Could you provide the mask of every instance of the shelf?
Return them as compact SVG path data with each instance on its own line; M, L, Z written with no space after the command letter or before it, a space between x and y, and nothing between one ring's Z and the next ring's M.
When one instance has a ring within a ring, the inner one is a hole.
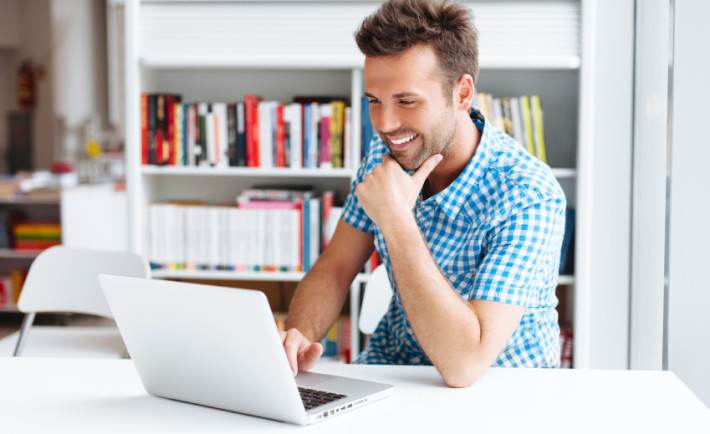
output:
M153 270L150 275L154 278L179 279L230 280L241 281L265 281L288 282L299 282L306 274L302 272L243 272L221 271L197 271L175 270ZM365 281L367 277L363 274L358 274L354 281Z
M330 169L308 168L295 169L291 168L260 168L238 167L219 168L211 167L184 167L162 166L141 166L141 172L145 175L215 176L230 177L228 176L240 177L259 177L312 178L345 178L350 179L355 173L350 169Z
M0 205L59 205L60 201L59 197L53 198L43 198L21 197L16 197L14 198L0 198Z
M0 312L11 312L15 313L16 312L20 312L16 305L14 304L8 304L0 306Z
M572 285L575 283L575 279L573 275L560 275L558 279L558 285Z
M558 178L572 178L577 176L577 170L573 168L552 168L552 172L555 177Z
M226 56L222 55L210 56L179 56L155 55L141 57L140 62L143 67L151 69L166 69L179 70L202 69L277 69L288 70L331 69L336 70L363 69L364 57L359 55L351 56L325 56L315 55L309 56L299 55L275 57L268 55L251 54L242 56L236 55ZM576 70L580 68L581 62L579 56L542 56L536 57L490 56L481 58L480 68L484 70L489 69L496 70L500 69L523 70Z
M481 70L491 69L532 70L579 70L581 61L579 56L550 56L528 57L530 58L515 56L517 57L482 57L480 65Z
M33 259L37 257L43 250L22 250L7 248L0 248L0 259Z

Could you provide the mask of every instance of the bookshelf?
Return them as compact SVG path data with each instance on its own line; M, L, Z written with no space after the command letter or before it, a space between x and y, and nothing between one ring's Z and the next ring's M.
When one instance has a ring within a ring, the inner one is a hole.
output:
M20 195L0 199L0 212L9 214L18 214L28 221L35 222L61 222L61 217L59 193L54 197L34 197L30 195ZM22 272L27 271L33 261L44 249L19 249L11 247L0 248L0 275L7 276L14 272ZM0 305L0 313L15 314L19 312L17 305L11 302ZM9 228L2 227L0 230L9 231Z
M310 169L286 169L151 167L140 165L140 92L175 92L183 95L183 101L238 101L248 92L288 103L294 95L343 95L349 97L355 126L359 124L362 83L362 60L352 36L361 19L378 7L378 1L247 1L193 2L162 0L145 1L125 0L125 122L127 134L126 168L129 215L129 246L138 253L144 253L145 210L150 203L161 200L202 200L220 202L232 201L238 192L254 185L314 185L317 190L334 190L337 202L342 202L349 189L356 167L332 170ZM558 282L569 295L566 300L575 332L575 359L580 367L589 367L592 342L589 338L595 317L589 313L599 297L592 290L594 273L621 260L626 252L623 248L608 253L592 242L593 233L603 233L609 224L624 222L624 213L614 213L626 191L615 192L607 183L598 188L597 179L610 175L614 180L627 175L618 165L609 170L598 164L582 163L581 155L590 160L601 158L598 143L590 138L590 131L603 128L602 117L588 116L605 110L609 117L624 112L624 104L609 108L593 96L596 89L606 85L588 72L600 66L599 56L583 55L582 46L615 53L618 45L613 40L596 41L607 12L585 0L538 1L522 0L507 2L484 0L471 5L480 34L481 72L476 88L497 96L541 95L543 103L548 160L566 193L569 205L577 209L576 231L579 236L580 219L586 225L582 239L577 237L575 252L575 275L563 275ZM192 272L159 270L153 276L161 278L272 281L299 281L302 273L274 273ZM360 284L367 278L361 275L352 285L351 312L353 338L357 329ZM621 276L612 278L607 294L629 281ZM352 142L358 153L361 145L359 128L353 128ZM592 210L615 218L599 223L590 216ZM590 260L590 256L604 254L603 259ZM584 75L590 84L581 83Z

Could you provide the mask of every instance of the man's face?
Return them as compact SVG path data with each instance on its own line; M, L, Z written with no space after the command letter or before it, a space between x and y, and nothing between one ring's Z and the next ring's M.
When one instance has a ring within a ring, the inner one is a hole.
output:
M373 127L388 147L395 160L406 170L418 169L424 161L433 154L441 153L446 157L446 150L453 139L456 127L456 113L452 95L444 96L442 89L444 79L440 70L434 51L430 46L417 45L395 56L366 57L364 69L365 85L365 92L370 102L369 106L370 116Z

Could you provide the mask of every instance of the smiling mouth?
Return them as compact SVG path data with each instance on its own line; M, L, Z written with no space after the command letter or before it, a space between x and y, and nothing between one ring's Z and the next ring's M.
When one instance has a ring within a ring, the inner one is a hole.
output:
M419 136L419 134L413 134L408 136L397 139L388 139L389 142L391 146L391 148L397 149L401 149L405 147Z

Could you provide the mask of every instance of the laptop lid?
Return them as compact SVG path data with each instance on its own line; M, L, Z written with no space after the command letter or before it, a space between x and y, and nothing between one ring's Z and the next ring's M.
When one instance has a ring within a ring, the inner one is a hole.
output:
M224 287L100 274L99 281L130 355L146 390L153 395L279 420L302 424L306 423L306 413L279 337L267 299L262 292Z

